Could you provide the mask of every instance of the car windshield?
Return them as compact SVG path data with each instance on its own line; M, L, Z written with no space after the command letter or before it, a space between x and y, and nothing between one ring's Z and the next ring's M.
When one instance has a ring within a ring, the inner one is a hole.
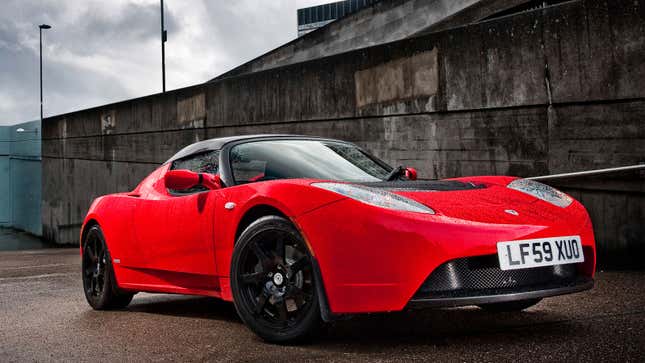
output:
M273 140L251 142L240 144L233 147L230 152L231 168L236 184L268 180L283 179L306 178L353 182L372 182L384 180L390 172L391 168L367 154L354 145L344 143L314 140Z

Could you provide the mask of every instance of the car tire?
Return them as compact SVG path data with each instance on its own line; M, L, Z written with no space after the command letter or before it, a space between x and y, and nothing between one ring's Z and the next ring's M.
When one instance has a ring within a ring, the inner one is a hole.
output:
M532 299L515 301L507 302L486 304L478 305L481 309L492 312L516 312L524 310L537 304L543 299L537 297L536 299Z
M231 269L231 287L236 309L242 321L255 333L267 342L282 344L302 342L313 335L322 324L318 293L315 285L317 280L313 266L313 258L298 230L285 218L277 216L265 216L251 223L241 234L236 243L232 258Z
M123 291L118 288L115 277L109 252L102 231L98 225L93 225L88 231L83 242L82 257L82 276L84 293L87 301L92 308L96 310L108 310L125 308L131 301L134 295L133 293Z

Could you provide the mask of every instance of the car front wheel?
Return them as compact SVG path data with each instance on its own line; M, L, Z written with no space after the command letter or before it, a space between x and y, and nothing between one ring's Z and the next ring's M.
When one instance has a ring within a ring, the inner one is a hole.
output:
M295 227L287 219L277 216L266 216L257 220L246 228L237 241L233 255L231 269L231 286L237 312L246 325L264 340L275 343L288 343L300 341L312 335L321 324L321 318L312 258L304 241Z

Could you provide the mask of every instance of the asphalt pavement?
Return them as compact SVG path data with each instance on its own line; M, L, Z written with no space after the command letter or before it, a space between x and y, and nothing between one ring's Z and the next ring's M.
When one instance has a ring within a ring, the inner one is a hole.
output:
M472 308L433 310L359 316L327 326L311 343L295 346L279 346L266 344L244 327L231 304L208 298L167 295L138 294L127 309L121 311L99 312L91 310L83 298L79 269L80 261L77 248L0 252L0 362L27 361L254 361L353 361L372 362L395 361L473 362L528 361L570 361L641 362L645 360L645 272L599 272L595 289L579 294L549 299L523 313L491 313Z

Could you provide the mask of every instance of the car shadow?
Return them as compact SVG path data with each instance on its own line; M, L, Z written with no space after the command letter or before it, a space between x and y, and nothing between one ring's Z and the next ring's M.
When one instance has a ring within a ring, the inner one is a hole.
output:
M566 338L577 323L564 315L538 308L534 308L524 312L498 313L487 312L475 307L440 309L357 316L350 320L335 322L324 328L320 335L312 344L322 347L326 350L335 349L340 351L358 353L381 351L389 351L401 346L418 346L423 345L444 346L476 341L484 343L488 341L496 342L521 338L529 341L546 337L552 338L560 336Z
M199 318L241 323L233 304L219 299L206 297L188 296L182 296L155 295L142 298L135 298L129 306L124 310L135 312L182 317L195 318Z
M567 336L576 323L567 316L539 305L523 312L501 313L487 312L475 307L408 311L384 314L375 314L355 315L349 319L336 321L326 325L318 335L305 345L311 348L334 349L345 352L361 352L388 351L400 345L447 345L471 339L495 339L506 338L511 339L520 335L530 340L545 337ZM136 298L126 310L133 312L215 320L242 324L232 303L213 298L185 296L149 295L141 299Z

